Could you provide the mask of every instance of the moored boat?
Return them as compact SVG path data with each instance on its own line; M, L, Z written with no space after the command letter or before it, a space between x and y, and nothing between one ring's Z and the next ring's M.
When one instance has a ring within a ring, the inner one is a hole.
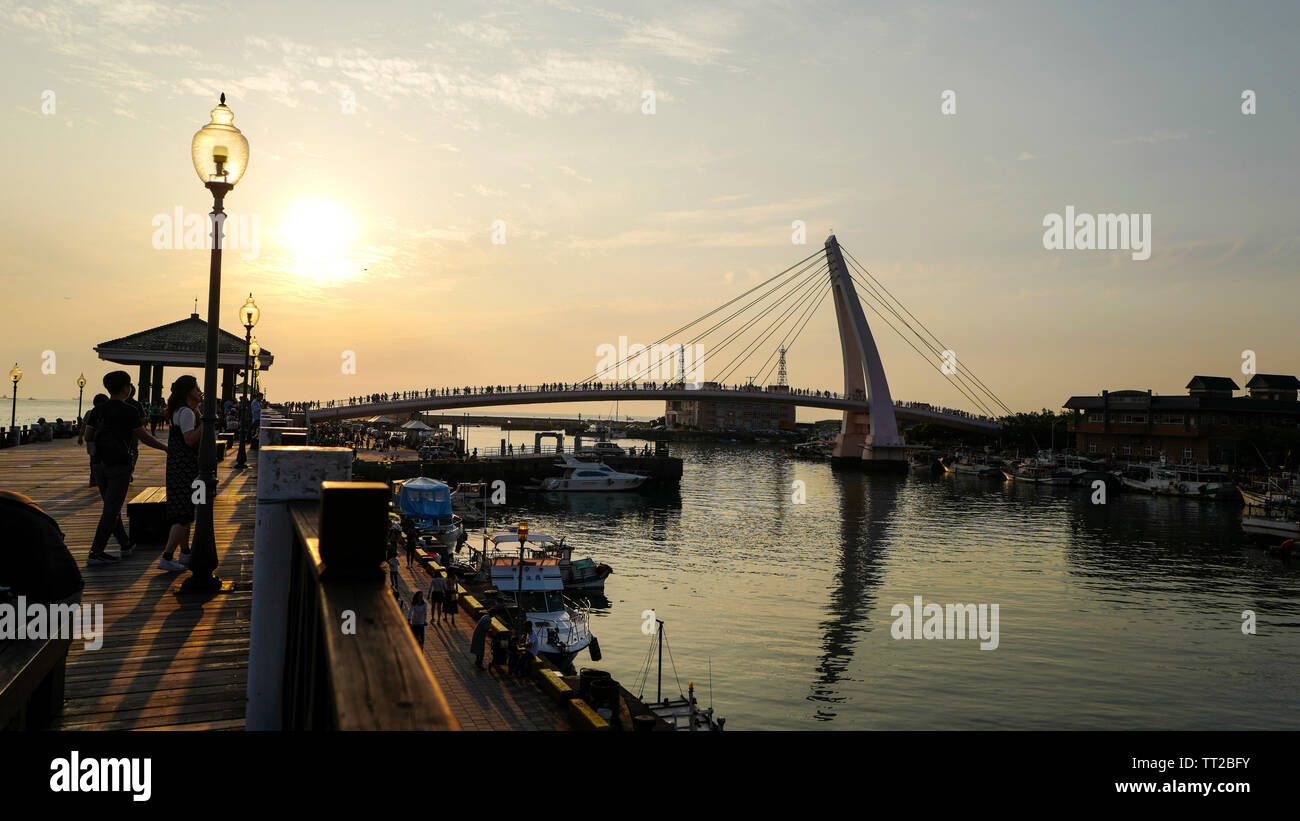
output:
M644 484L647 477L639 474L623 473L614 470L602 462L582 461L569 454L561 454L563 473L560 477L547 477L528 489L552 492L609 492L634 490Z

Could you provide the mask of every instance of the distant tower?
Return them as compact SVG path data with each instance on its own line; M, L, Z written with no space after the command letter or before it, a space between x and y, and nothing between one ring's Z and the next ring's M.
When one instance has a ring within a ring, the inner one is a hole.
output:
M788 387L786 360L786 349L783 344L780 349L780 355L777 376L777 385L780 387Z
M678 370L678 376L680 381L685 382L686 378L685 361L684 357L685 347L684 345L679 345Z

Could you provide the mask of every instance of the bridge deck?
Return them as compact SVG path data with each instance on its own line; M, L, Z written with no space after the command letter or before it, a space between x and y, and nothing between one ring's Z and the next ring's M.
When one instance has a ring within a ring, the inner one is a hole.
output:
M866 401L796 391L786 392L760 390L696 389L644 387L634 388L604 385L597 388L543 390L525 386L522 390L450 395L436 394L431 396L354 404L337 404L331 407L312 408L308 413L308 423L363 418L386 414L462 409L511 405L532 405L576 402L706 400L794 405L840 411L868 412L869 406ZM930 422L980 432L996 432L1001 426L999 421L905 403L892 405L895 416L901 420Z

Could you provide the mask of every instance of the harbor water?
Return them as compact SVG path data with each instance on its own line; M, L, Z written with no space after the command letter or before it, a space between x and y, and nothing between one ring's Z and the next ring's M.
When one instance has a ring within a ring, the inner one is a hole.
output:
M648 609L665 621L672 658L663 664L666 696L693 680L702 704L712 703L733 729L1252 729L1300 727L1300 561L1285 562L1249 545L1240 532L1240 505L1127 495L1093 505L1089 489L1026 485L963 477L873 476L793 459L773 446L685 444L673 448L686 461L679 494L514 494L508 515L530 519L533 531L568 537L577 557L589 555L615 568L592 622L605 659L595 666L583 654L576 663L604 668L634 692L653 637L642 631ZM982 651L980 639L893 638L894 605L912 605L918 595L927 604L998 604L998 647ZM1242 632L1246 610L1255 613L1254 635ZM651 669L644 695L655 697L655 671Z

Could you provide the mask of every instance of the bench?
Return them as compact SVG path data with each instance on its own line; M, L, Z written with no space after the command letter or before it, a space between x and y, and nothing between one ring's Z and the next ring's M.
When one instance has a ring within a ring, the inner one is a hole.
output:
M0 641L0 731L45 729L62 710L64 694L64 676L70 639Z
M127 515L129 522L129 534L132 540L138 543L166 542L169 526L167 519L165 487L148 487L127 503Z

